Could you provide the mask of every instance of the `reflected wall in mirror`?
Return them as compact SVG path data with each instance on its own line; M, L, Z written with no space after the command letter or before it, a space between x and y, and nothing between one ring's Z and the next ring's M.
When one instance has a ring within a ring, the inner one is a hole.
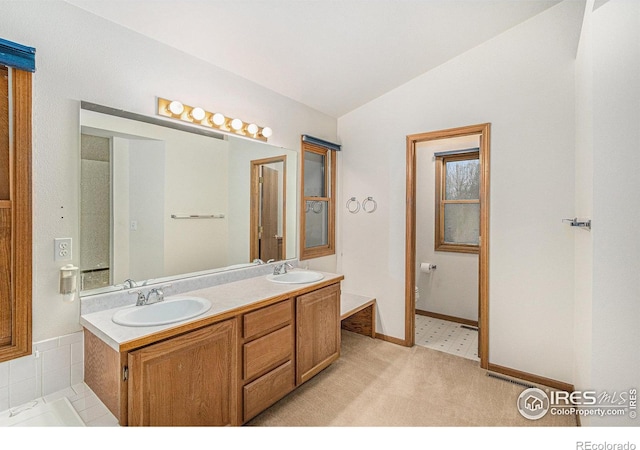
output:
M81 112L81 145L80 264L83 295L122 288L127 279L135 280L138 284L185 277L212 271L251 265L253 260L264 255L276 260L295 258L297 221L296 196L297 152L259 142L213 133L204 134L183 126L179 129L163 120L126 113L127 117L120 117L121 111L100 107L106 113L83 108ZM253 176L256 166L270 178L269 189L262 189L256 197ZM259 251L267 246L260 231L269 232L271 250Z

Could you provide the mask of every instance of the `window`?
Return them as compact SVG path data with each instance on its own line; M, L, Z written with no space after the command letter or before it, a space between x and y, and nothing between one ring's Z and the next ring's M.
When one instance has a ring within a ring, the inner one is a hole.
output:
M435 251L441 251L472 253L478 253L479 247L480 203L479 199L480 189L480 170L479 151L466 151L455 153L448 153L444 155L436 155L436 190L435 223Z
M301 221L301 245L300 260L335 254L335 207L334 203L336 160L334 152L322 146L312 144L303 140L302 145L302 160L301 183L302 198Z

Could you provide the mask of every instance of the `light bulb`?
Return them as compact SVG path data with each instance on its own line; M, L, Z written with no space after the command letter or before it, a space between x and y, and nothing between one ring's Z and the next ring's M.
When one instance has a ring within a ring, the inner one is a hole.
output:
M224 115L220 113L216 113L212 116L211 121L214 125L220 126L224 124L226 119Z
M196 107L191 110L191 116L194 120L199 121L203 120L205 117L205 110L199 107Z
M231 121L231 126L234 130L238 131L242 129L243 124L242 120L236 118Z
M258 126L255 124L252 123L247 126L247 130L249 134L255 135L258 131Z
M266 138L270 137L272 134L272 129L268 127L264 127L262 131L262 135Z
M173 101L168 105L168 109L171 114L177 115L181 115L182 114L184 110L184 106L181 102L177 101Z

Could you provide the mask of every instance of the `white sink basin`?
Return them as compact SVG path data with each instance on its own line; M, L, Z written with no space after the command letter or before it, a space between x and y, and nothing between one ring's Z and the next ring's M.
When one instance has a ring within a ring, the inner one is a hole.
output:
M313 282L322 280L324 277L324 275L318 272L310 271L302 270L304 271L291 271L284 274L275 275L271 274L266 276L268 280L276 283L293 284L297 284Z
M140 306L132 306L118 310L113 316L112 321L120 325L136 327L139 326L154 326L168 324L196 317L208 311L212 305L210 301L204 298L187 296L177 296L168 298L161 302Z

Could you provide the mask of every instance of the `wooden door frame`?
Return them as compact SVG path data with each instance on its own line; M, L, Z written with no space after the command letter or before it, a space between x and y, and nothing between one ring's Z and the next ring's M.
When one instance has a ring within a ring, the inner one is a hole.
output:
M258 232L257 228L259 223L258 216L260 199L259 172L259 167L265 164L283 162L283 183L282 187L283 191L282 203L283 201L282 214L282 251L283 259L286 259L286 188L286 181L287 155L280 155L278 156L251 161L251 173L250 180L251 184L250 191L250 262L259 257Z
M487 370L489 358L489 336L488 332L489 294L488 276L489 272L489 202L490 123L468 126L410 135L406 139L406 215L405 280L405 345L409 347L415 345L415 290L416 276L415 272L416 238L416 144L428 141L475 135L480 135L480 231L479 262L479 286L478 291L479 313L478 321L479 333L480 367Z

